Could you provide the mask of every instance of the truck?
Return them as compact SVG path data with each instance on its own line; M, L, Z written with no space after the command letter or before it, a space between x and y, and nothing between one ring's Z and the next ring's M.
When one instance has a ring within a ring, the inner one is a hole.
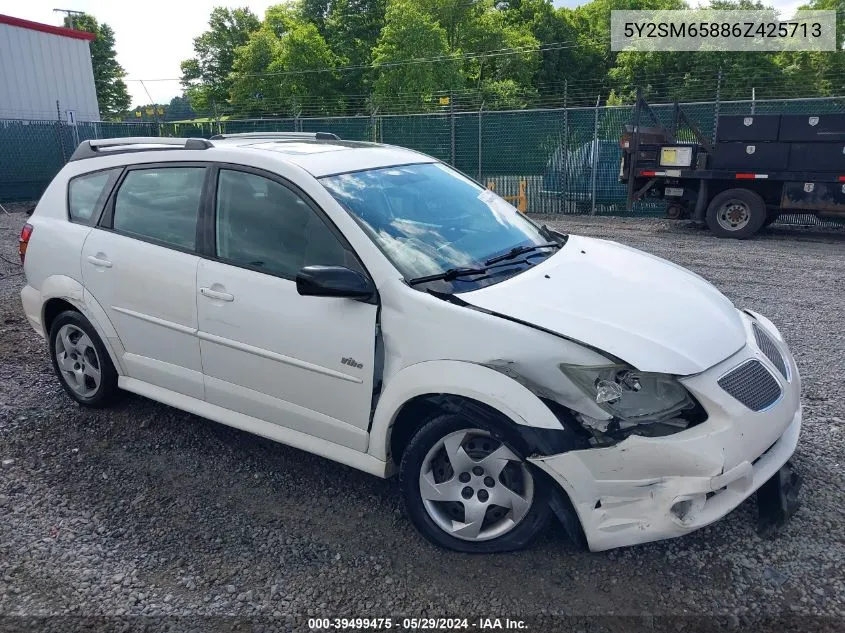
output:
M713 139L707 137L676 102L668 128L638 92L631 125L625 125L620 142L622 153L619 178L627 187L627 206L630 211L635 201L664 200L669 218L691 217L698 223L705 224L717 237L743 239L751 237L785 213L811 214L821 219L845 222L845 113L807 114L718 115Z

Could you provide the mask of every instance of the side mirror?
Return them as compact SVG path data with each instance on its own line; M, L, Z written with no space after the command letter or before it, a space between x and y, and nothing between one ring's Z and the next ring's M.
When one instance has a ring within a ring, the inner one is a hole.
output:
M375 296L376 290L370 279L360 273L341 266L326 266L315 265L302 268L296 276L297 291L300 295L307 296L344 297L365 300Z

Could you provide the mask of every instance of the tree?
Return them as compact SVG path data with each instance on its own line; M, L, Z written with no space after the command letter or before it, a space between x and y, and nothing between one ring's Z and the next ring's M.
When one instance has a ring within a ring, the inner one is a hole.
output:
M463 76L481 92L486 106L514 108L524 106L527 99L535 94L534 79L540 66L539 43L530 31L508 21L506 13L488 4L483 11L474 15L462 28L465 51L480 54L463 62ZM506 48L515 51L500 55Z
M212 11L209 20L209 29L194 39L195 57L181 62L182 84L194 110L206 112L216 115L225 111L232 83L229 76L233 68L236 48L247 44L250 34L261 26L258 18L247 8L230 9L216 6Z
M95 86L101 118L119 118L126 112L130 104L130 98L124 78L126 73L116 58L114 31L107 23L100 24L93 16L86 14L74 16L71 24L70 16L65 18L64 23L66 27L95 34L95 39L90 42L90 47Z
M171 121L190 120L197 115L191 107L188 99L184 96L176 96L171 100L169 104L165 109L165 121Z
M430 109L434 93L450 90L459 78L449 52L446 30L429 15L423 12L413 0L390 0L386 11L385 24L373 53L375 69L374 96L377 103L392 103L395 109L411 112ZM406 64L392 65L398 62L432 58L441 58L438 62L415 62Z
M248 116L282 114L278 108L281 98L278 78L269 76L268 73L273 62L281 56L281 41L271 28L266 26L251 34L247 44L236 49L231 78L231 107L240 116Z
M290 23L280 38L266 26L252 34L248 43L236 51L232 80L231 103L233 108L239 115L272 114L288 116L296 109L307 108L309 112L322 112L331 104L337 105L337 76L333 69L338 65L336 58L313 23Z
M385 21L386 0L334 0L325 22L325 39L342 65L353 67L343 72L340 78L342 91L348 95L360 95L370 93L369 74L366 67L372 63L372 52L377 42Z

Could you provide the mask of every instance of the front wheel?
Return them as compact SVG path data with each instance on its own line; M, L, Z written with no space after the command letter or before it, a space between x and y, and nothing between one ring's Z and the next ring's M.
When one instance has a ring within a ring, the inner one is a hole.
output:
M716 195L709 204L706 215L706 221L712 233L719 237L726 238L745 239L754 235L762 228L767 217L765 202L757 193L746 189L730 189Z
M550 515L548 492L544 479L535 475L524 459L505 439L500 430L479 422L465 420L458 415L446 414L433 419L418 431L404 452L400 468L400 484L407 512L415 527L431 542L452 550L471 553L485 553L511 551L527 546L545 526Z

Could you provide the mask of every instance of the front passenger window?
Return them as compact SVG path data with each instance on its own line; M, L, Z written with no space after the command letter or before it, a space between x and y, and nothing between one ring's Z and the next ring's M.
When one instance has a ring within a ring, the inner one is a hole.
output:
M342 244L310 206L294 191L268 178L245 172L221 169L218 177L216 215L216 245L218 257L232 264L254 268L292 279L302 267L315 264L344 266L359 269L356 259Z

